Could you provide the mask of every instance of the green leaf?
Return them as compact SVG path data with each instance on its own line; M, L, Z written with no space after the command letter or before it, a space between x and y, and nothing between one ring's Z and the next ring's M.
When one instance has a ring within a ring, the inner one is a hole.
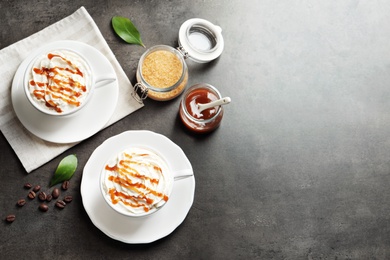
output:
M77 167L78 161L76 155L69 155L62 159L57 168L50 182L50 186L60 183L67 180L70 180L74 173Z
M145 47L141 39L140 34L136 27L134 25L128 18L119 16L114 16L112 19L112 25L114 30L120 38L121 38L128 43L133 44L137 44L142 46Z

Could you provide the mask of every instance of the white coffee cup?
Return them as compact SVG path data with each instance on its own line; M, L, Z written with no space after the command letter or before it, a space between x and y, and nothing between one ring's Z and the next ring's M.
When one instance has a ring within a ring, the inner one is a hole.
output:
M27 67L24 77L24 88L27 98L33 107L45 114L51 116L64 116L73 115L84 107L92 97L95 89L102 86L106 86L108 84L97 84L100 82L108 83L116 80L116 74L95 75L89 62L82 54L74 50L66 48L45 50L39 53L30 63ZM85 88L85 91L79 91L78 87L74 87L75 85ZM53 59L62 65L55 67ZM69 93L75 94L71 98ZM41 81L35 82L38 77ZM53 101L56 97L57 101Z
M162 209L169 201L174 184L174 175L164 157L152 149L140 147L130 147L112 156L104 165L100 174L100 189L105 201L112 209L121 214L130 217L146 217Z

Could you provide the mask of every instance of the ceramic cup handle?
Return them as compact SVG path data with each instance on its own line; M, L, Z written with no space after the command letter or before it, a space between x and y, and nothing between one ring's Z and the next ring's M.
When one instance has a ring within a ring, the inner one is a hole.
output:
M179 180L193 176L193 172L192 169L188 169L184 170L176 171L172 174L174 175L174 179L175 181Z
M94 85L95 83L95 88L97 88L108 85L108 83L110 83L116 80L117 80L116 75L114 74L105 74L101 75L98 75L95 80Z

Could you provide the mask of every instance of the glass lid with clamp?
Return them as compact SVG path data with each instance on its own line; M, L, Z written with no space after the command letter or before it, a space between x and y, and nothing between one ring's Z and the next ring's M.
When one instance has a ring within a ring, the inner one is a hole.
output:
M167 45L158 45L150 48L141 56L136 73L137 83L134 87L133 95L139 103L148 97L155 100L162 101L170 100L180 95L186 87L188 80L188 69L184 59L188 58L198 63L207 63L219 57L224 49L224 43L221 27L217 26L206 20L198 18L194 18L186 21L181 25L179 32L179 46L177 49ZM140 91L140 96L136 95Z

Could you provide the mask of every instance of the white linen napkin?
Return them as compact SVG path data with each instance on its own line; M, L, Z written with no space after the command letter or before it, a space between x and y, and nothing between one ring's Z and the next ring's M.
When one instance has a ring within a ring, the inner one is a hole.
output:
M0 72L2 76L0 83L0 129L20 160L24 167L28 173L44 164L78 143L58 144L44 141L27 131L17 118L12 106L11 99L11 87L13 78L16 71L21 62L30 54L30 52L43 45L53 41L66 40L74 40L86 43L94 47L107 57L115 70L117 75L119 88L119 98L115 111L109 121L104 128L110 125L142 107L131 95L133 87L92 18L83 6L71 15L30 36L7 47L0 50Z

